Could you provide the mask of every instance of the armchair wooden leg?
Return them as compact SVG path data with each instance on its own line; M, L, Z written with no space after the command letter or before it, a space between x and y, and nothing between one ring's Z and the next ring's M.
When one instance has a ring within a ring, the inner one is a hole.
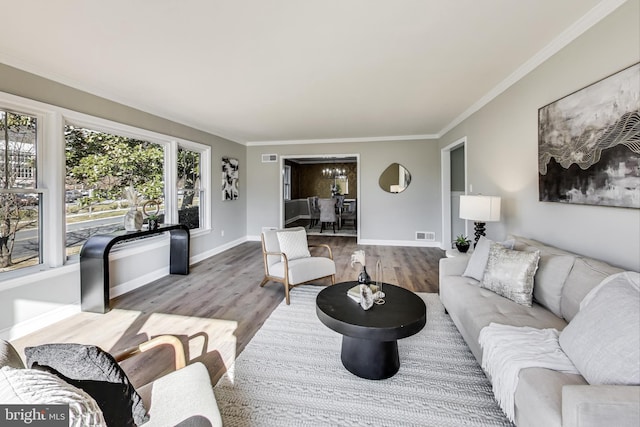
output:
M331 275L331 285L334 285L335 283L335 275Z
M262 287L269 281L268 277L265 276L261 283L260 282L260 287Z

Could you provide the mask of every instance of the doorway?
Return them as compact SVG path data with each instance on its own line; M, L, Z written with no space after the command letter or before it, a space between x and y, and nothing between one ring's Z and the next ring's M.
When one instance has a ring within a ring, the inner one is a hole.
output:
M286 228L296 226L304 226L310 235L319 234L330 236L351 236L359 238L360 220L360 186L359 153L332 155L282 155L280 158L282 177L280 184L280 228ZM339 199L342 204L338 209L339 216L334 234L332 225L323 230L317 215L314 219L309 209L308 197L316 197L320 199Z
M466 194L467 182L467 163L466 136L448 145L441 150L442 214L442 249L447 249L451 248L456 236L462 234L467 235L467 222L459 218L459 205L460 195Z

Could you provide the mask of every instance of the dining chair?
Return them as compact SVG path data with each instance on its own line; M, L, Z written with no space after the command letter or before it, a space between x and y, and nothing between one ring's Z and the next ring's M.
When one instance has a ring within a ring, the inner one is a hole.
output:
M335 233L336 222L338 222L338 215L336 212L336 199L332 198L327 199L318 199L320 210L321 234L326 224L332 224L333 232Z
M311 197L307 197L307 203L309 214L310 221L309 226L310 229L314 227L318 222L320 218L320 210L318 206L318 196L313 196Z

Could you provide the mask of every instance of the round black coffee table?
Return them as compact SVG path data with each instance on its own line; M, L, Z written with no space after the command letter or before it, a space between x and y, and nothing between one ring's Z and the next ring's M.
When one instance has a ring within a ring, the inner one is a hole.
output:
M426 322L426 306L421 298L409 290L389 284L383 284L383 291L386 295L384 305L375 305L367 311L363 310L359 304L347 295L347 291L358 284L357 282L343 282L323 289L318 295L316 301L316 313L321 322L331 329L343 335L341 355L342 362L346 369L357 376L368 379L386 379L396 374L400 367L397 340L416 334L423 328Z

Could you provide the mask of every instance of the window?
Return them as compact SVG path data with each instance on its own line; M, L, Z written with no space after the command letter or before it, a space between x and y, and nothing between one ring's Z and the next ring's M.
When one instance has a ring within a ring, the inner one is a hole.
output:
M284 200L291 200L291 166L287 165L285 165L283 171L283 196Z
M201 167L201 153L179 146L178 149L177 175L178 203L178 215L179 223L187 225L191 229L196 229L200 227L200 220L202 215L201 208L204 195L201 186L201 179L200 175Z
M42 263L41 246L41 205L42 191L38 189L37 172L38 119L34 116L0 109L0 273Z
M192 235L209 230L211 223L211 195L207 183L211 182L211 147L205 145L102 119L0 92L0 285L11 280L63 266L71 255L78 253L86 239L95 234L124 229L124 215L130 207L123 190L131 183L143 199L138 205L139 211L146 200L158 201L160 222L175 224L181 222L189 226ZM158 239L152 239L155 245L164 244Z
M164 146L141 139L121 136L110 133L67 124L64 129L66 144L65 148L66 160L65 200L67 256L78 253L86 240L93 234L111 232L124 229L124 216L130 208L142 209L142 203L155 200L160 208L160 223L164 222ZM125 189L132 185L139 197L138 205L133 205L125 196Z

